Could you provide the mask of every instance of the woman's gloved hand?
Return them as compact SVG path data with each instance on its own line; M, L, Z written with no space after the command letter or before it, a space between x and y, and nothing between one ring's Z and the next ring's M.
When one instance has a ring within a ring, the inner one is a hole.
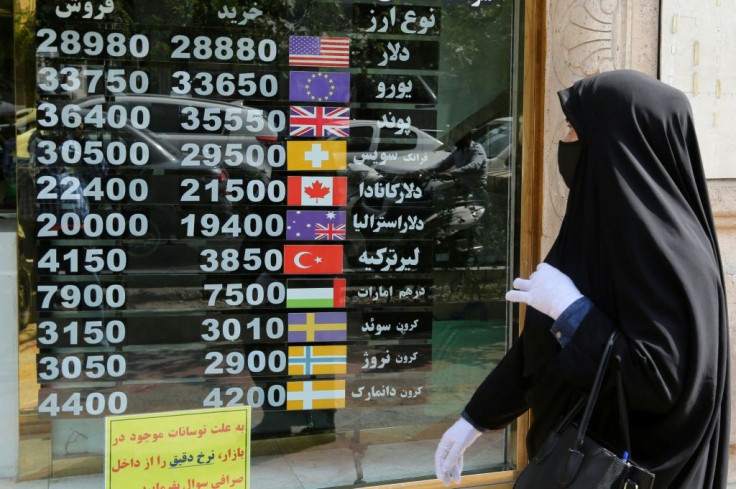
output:
M483 433L476 429L467 421L461 417L443 435L438 445L435 455L435 468L437 478L443 481L444 485L448 486L451 478L457 483L459 483L463 465L463 457L464 451Z
M532 307L556 320L563 311L575 301L583 296L569 277L556 268L546 263L540 263L528 279L516 278L513 283L514 288L519 290L511 290L507 292L506 299L512 302L522 302Z

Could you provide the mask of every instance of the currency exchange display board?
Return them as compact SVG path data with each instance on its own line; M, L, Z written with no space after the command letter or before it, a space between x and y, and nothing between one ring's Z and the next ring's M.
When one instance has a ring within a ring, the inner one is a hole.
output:
M104 416L249 405L253 408L253 440L347 432L413 425L438 426L459 413L473 388L504 352L508 327L502 295L507 279L512 132L511 67L513 2L163 1L103 0L37 1L35 10L20 11L17 36L34 48L20 51L18 97L35 112L35 125L17 136L21 294L21 337L31 341L35 378L21 380L21 390L36 393L21 409L50 426L52 458L96 454L103 448L97 440ZM454 143L467 133L483 151L473 173L453 173L467 161ZM85 441L77 446L64 433L85 433Z

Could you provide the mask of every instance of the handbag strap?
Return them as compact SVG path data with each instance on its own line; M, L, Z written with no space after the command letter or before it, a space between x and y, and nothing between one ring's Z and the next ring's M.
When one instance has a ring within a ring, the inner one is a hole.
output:
M617 367L616 372L616 378L619 416L621 430L626 452L630 458L631 455L631 449L628 414L628 410L623 387L623 383L621 371Z
M590 392L588 398L582 418L579 424L578 431L575 443L575 448L581 451L585 437L586 432L606 373L614 343L617 337L617 331L614 331L610 336L603 352L597 372Z

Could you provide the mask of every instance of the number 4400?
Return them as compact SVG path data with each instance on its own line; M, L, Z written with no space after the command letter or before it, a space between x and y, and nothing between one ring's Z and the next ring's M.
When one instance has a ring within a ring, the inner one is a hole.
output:
M63 414L75 416L81 416L85 414L89 416L97 416L107 412L114 414L123 414L127 409L127 397L125 393L116 391L107 395L97 392L92 392L87 394L83 394L79 392L72 392L68 395L54 392L45 397L39 404L38 408L38 412L47 414L53 417Z

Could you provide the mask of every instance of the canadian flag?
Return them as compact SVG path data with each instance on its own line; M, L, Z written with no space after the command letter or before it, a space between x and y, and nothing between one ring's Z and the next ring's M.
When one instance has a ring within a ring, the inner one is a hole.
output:
M347 177L289 176L287 183L287 205L296 206L343 206L347 205Z

